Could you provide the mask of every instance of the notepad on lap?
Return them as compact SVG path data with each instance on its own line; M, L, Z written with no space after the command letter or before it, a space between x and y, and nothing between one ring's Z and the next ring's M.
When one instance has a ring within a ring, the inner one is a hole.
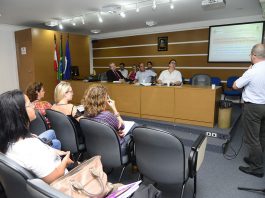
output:
M106 197L107 198L126 198L133 194L139 187L139 185L142 181L141 180L127 185L124 185L120 187L115 191L111 193L111 194Z
M124 121L124 123L125 127L123 131L125 134L126 135L130 130L135 123L134 121Z

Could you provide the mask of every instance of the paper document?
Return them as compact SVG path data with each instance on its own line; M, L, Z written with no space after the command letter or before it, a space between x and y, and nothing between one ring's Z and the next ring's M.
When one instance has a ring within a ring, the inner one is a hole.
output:
M125 134L126 135L130 130L135 123L134 121L124 121L124 123L125 127L123 131Z
M133 194L139 187L139 185L142 181L141 180L127 185L124 185L120 187L115 191L111 193L111 194L106 197L107 198L127 198Z

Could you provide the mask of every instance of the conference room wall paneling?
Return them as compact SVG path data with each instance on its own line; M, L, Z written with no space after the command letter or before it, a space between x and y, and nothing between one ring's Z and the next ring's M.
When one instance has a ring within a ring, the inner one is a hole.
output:
M230 75L242 75L249 65L249 63L208 63L208 41L209 35L208 28L201 29L198 29L182 31L153 34L104 39L93 41L93 59L94 67L97 73L101 73L107 70L109 63L114 62L118 66L122 61L130 71L133 64L138 64L142 62L147 63L147 61L152 61L155 71L159 74L162 70L167 69L169 60L173 58L177 60L177 68L185 78L189 78L198 73L205 73L210 75L220 77L224 82ZM158 37L162 37L167 35L168 39L168 51L157 51L157 41Z
M57 79L56 78L57 74L54 70L54 36L56 34L58 54L60 50L60 37L62 34L63 42L63 53L65 56L65 47L68 34L50 30L46 30L42 29L33 28L15 32L16 44L17 48L18 66L20 68L26 68L19 70L19 74L20 88L24 91L29 84L35 81L39 81L43 83L45 87L46 92L45 96L45 100L53 101L53 95L54 89L57 83ZM71 57L72 65L75 65L79 66L80 74L82 76L89 76L89 37L81 35L69 34L69 42ZM32 53L30 55L29 53L22 55L20 52L20 48L23 47L25 42L30 43L31 48L27 48L27 51L31 49ZM27 62L18 61L25 58L26 56L28 60L32 62L32 68L28 69ZM31 76L28 80L22 82L23 76Z

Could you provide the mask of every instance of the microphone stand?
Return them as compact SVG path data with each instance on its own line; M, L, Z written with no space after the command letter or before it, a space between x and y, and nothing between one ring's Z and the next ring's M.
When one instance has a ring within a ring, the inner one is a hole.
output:
M265 189L261 189L251 188L242 187L238 187L238 190L253 191L254 192L261 192L265 194Z

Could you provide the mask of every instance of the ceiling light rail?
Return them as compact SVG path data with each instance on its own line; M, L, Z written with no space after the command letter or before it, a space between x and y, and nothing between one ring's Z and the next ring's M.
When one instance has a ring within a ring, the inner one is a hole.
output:
M125 18L126 16L126 12L134 10L139 13L141 9L145 8L150 7L155 11L159 6L164 4L168 4L170 9L174 9L174 1L177 1L175 0L138 0L134 3L119 5L107 5L102 7L97 11L90 11L81 15L72 17L67 17L57 20L52 20L45 23L46 26L54 27L58 25L59 29L63 29L63 25L66 24L71 24L74 26L81 25L85 25L86 23L86 19L91 18L94 14L98 19L99 23L103 23L103 15L105 18L109 14L116 14L121 16L119 17Z

